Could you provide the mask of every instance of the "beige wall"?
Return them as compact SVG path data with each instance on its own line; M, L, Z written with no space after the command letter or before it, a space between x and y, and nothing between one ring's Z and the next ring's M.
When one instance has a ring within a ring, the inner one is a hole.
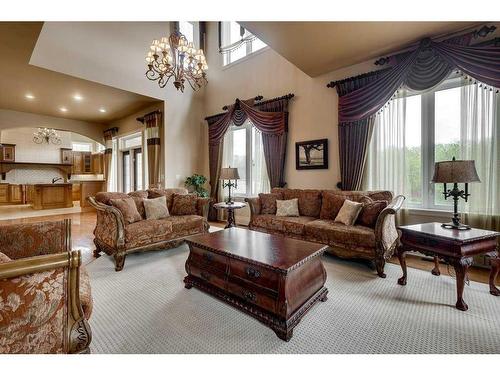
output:
M31 113L0 109L0 130L15 128L30 128L45 127L74 132L88 137L100 143L103 143L103 125L101 124L55 117L42 115Z
M290 188L334 188L340 179L338 149L337 122L337 95L335 90L325 87L330 80L340 79L376 69L372 61L363 63L314 78L308 76L271 49L259 52L245 60L228 67L222 67L222 57L217 50L217 23L211 21L208 25L208 39L207 58L209 69L207 73L209 82L205 94L204 116L222 112L222 106L234 102L235 98L246 99L260 94L266 99L294 92L295 96L290 103L290 116L285 179ZM295 142L328 137L329 143L329 170L306 170L296 171L295 166ZM202 172L208 176L207 122L203 127L203 149Z

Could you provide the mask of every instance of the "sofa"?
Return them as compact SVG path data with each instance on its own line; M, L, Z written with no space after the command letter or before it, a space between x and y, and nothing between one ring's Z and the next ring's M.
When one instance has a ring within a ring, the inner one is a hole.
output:
M369 260L376 269L380 277L385 278L384 268L385 263L393 254L398 245L399 237L395 223L396 214L404 202L404 196L398 196L393 199L393 194L389 191L351 191L300 189L274 188L271 193L254 198L246 198L251 214L249 229L269 233L325 244L329 246L328 252L342 258L360 259ZM365 221L361 223L357 222L349 226L334 221L335 217L345 199L358 202L371 202L372 206L362 206L368 210L364 215ZM271 195L281 200L298 199L299 216L293 217L286 217L276 216L271 203L266 202ZM368 212L369 207L373 207L375 203L379 205L379 211Z
M151 189L144 191L138 191L127 194L118 192L99 192L93 197L87 197L88 202L97 210L97 220L94 232L94 243L96 247L94 254L97 258L101 252L114 257L116 271L121 271L124 266L126 255L135 252L166 249L179 246L187 236L208 232L209 226L207 219L210 199L197 197L195 213L183 215L171 215L163 219L146 219L145 212L142 202L145 199L150 199L165 196L168 208L171 213L174 194L181 195L189 194L185 188L171 188L169 189ZM121 199L129 197L133 198L141 216L141 220L131 223L125 221L122 212L111 204L111 199Z
M92 312L92 300L89 277L81 263L80 251L71 251L70 236L71 220L1 225L0 230L0 353L18 354L88 353L91 340L91 332L88 322Z

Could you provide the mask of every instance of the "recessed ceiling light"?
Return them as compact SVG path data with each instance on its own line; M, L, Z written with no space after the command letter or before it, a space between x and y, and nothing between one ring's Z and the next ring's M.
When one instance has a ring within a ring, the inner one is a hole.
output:
M67 112L68 111L66 107L61 107L58 109L62 112Z
M104 113L106 112L106 109L105 108L101 108L100 107L99 112Z
M35 96L31 94L27 93L29 94L25 94L25 98L31 100L35 99Z
M76 95L73 95L73 99L77 101L80 101L84 98L80 95L78 94L74 94Z

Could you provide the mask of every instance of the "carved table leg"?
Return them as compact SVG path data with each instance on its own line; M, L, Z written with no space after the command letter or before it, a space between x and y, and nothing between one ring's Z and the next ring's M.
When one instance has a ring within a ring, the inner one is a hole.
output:
M228 216L227 221L227 225L224 227L227 228L236 227L235 217L234 215L234 211L232 208L228 208L227 210Z
M466 261L462 261L458 260L460 261L452 262L456 273L456 279L457 297L456 308L462 311L468 311L468 306L463 299L463 294L466 276L469 265Z
M293 336L293 329L287 330L286 332L281 330L275 329L273 329L278 338L287 342L289 342Z
M440 270L439 259L438 257L434 257L434 267L431 272L432 274L436 276L440 276Z
M193 285L189 279L189 278L187 275L184 279L184 286L186 289L190 289L194 286Z
M491 270L489 278L490 294L494 295L495 296L500 296L500 291L495 285L496 278L500 270L500 258L492 258L491 261Z
M405 256L406 256L405 252L403 249L399 248L397 252L398 259L402 269L403 274L401 278L398 279L398 284L401 285L406 285L407 283L407 269L406 260Z

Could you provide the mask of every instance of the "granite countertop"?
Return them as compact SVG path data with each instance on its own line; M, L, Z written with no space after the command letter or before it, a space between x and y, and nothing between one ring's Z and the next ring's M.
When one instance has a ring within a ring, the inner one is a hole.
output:
M70 183L59 183L55 182L57 183L35 183L31 185L38 186L62 186L73 185Z

